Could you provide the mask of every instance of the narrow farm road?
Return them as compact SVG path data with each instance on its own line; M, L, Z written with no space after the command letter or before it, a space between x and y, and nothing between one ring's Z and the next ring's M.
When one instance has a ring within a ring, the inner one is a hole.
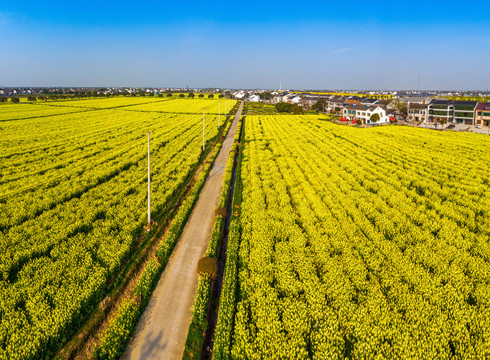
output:
M146 360L156 359L161 360L182 359L187 333L191 320L191 311L198 280L196 269L199 260L204 254L211 235L215 216L215 210L218 205L223 183L224 173L243 105L242 103L236 115L225 139L190 217L161 278L142 317L122 359Z

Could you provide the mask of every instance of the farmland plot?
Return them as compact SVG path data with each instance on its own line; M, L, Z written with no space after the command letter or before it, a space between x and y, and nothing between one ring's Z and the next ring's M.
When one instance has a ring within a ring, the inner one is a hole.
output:
M141 102L143 98L100 99L100 108L90 106L90 111L86 111L87 100L78 100L47 104L25 104L0 106L0 116L6 121L0 122L0 264L0 358L18 359L48 357L76 331L94 307L105 296L107 280L118 271L144 225L146 217L147 163L146 131L151 128L152 186L152 213L158 213L178 190L200 161L202 141L202 107L212 105L219 100L191 100L166 110L174 100L143 99L151 104L158 104L158 111L145 110L143 104L140 112L123 110ZM206 136L207 142L218 134L218 114L206 116ZM187 106L192 110L179 109L182 114L176 114L174 109ZM82 109L67 114L69 109ZM15 113L23 113L21 118Z
M235 229L232 224L214 353L216 359L306 359L375 359L410 359L489 358L490 349L490 138L482 135L441 132L404 127L354 128L319 121L317 116L276 116L247 116L241 170L242 202L235 209L240 221L237 246L232 242Z

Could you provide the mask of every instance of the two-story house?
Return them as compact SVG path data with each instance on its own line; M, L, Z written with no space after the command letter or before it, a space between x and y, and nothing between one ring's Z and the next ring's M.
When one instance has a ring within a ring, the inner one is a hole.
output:
M465 101L441 99L434 99L428 106L428 122L439 122L441 121L454 124L473 125L475 120L475 110L478 102L473 101Z
M490 127L490 103L478 103L477 107L476 108L475 121L475 125L483 126L487 126Z
M424 104L407 102L407 117L409 121L425 122L427 119L427 106Z

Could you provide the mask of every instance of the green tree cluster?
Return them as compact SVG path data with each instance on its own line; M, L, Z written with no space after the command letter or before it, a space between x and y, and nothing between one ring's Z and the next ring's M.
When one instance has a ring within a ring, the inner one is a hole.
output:
M312 105L312 110L319 111L324 111L326 108L326 99L318 99L320 100L316 101L314 105Z
M270 92L264 92L260 94L260 98L264 100L270 100L275 96Z
M372 114L370 118L371 122L374 122L375 123L379 121L380 119L380 115L377 113L373 113L375 114Z
M293 104L282 102L280 102L275 105L276 110L281 113L287 113L300 114L303 112L303 108L297 104Z

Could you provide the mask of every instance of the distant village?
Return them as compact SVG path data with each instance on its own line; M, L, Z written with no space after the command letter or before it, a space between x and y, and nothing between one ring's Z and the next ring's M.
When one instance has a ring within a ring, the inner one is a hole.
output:
M490 127L490 103L485 101L452 100L451 98L490 98L490 92L404 91L352 91L348 92L332 91L335 95L316 91L306 92L302 91L241 90L209 88L205 89L172 88L62 88L0 88L0 99L15 96L28 96L37 95L40 99L48 96L64 98L68 96L114 96L118 95L135 96L161 96L165 93L186 93L190 92L201 93L218 93L237 99L242 99L249 102L260 102L268 104L274 104L283 103L296 104L306 111L315 110L336 116L340 122L353 123L361 125L376 125L387 124L391 122L414 122L420 125L451 128L464 126L472 127L476 130Z
M485 127L490 127L490 102L459 100L452 100L442 97L442 94L377 94L369 94L370 97L360 94L346 96L338 95L286 92L271 92L267 99L261 98L260 94L240 90L232 93L235 98L242 99L252 102L262 102L274 104L282 102L301 105L305 110L311 110L316 104L316 109L329 114L338 114L340 122L348 122L367 125L378 125L398 121L415 122L421 124L431 124L437 127L439 125L452 128L456 126L472 126L478 129ZM480 93L471 95L475 97L487 97L488 93ZM444 94L449 97L463 96L457 93Z

